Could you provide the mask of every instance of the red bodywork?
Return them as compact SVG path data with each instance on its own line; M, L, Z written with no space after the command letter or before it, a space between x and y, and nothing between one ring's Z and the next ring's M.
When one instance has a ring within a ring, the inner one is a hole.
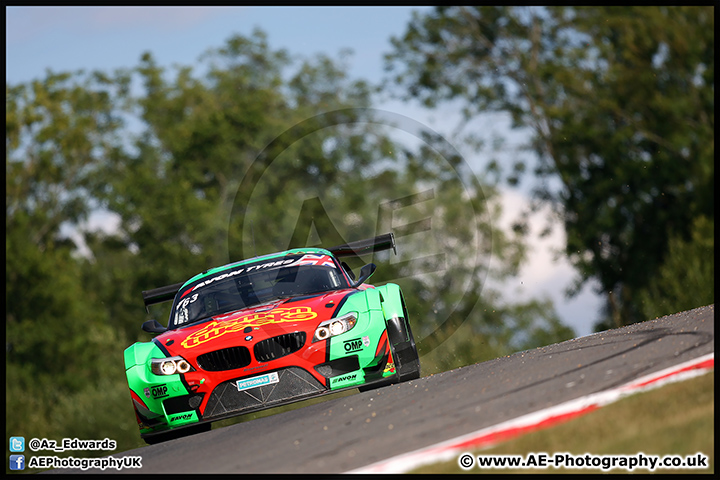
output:
M181 356L197 370L183 374L188 388L192 393L205 393L199 411L204 412L213 389L224 381L260 374L267 370L275 370L285 367L298 366L311 374L320 382L328 388L328 380L313 368L327 361L328 349L327 340L312 342L316 327L323 321L330 319L345 297L359 291L351 288L302 299L279 300L270 304L253 307L214 317L210 320L179 329L166 332L156 337L153 341L170 356ZM301 331L306 333L306 343L298 352L268 362L259 363L251 355L251 363L240 369L213 372L198 369L197 357L206 353L234 346L246 346L251 350L255 343L279 335Z

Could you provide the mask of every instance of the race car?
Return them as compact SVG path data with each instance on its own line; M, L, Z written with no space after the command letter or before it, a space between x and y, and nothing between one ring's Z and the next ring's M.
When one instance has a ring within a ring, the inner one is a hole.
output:
M313 397L353 388L364 390L420 378L420 363L400 286L390 283L376 287L366 283L376 269L373 263L363 266L357 279L349 266L338 258L391 249L397 253L393 233L329 248L298 248L244 260L204 271L185 282L142 292L145 305L173 301L167 327L152 319L141 325L144 331L157 335L149 342L137 342L124 351L126 375L141 437L149 444L209 430L213 421L279 406Z

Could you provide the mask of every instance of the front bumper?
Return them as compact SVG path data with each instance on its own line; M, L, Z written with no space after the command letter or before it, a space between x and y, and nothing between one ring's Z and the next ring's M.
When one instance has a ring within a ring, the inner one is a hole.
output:
M256 361L245 368L230 369L216 361L210 363L217 371L200 370L166 376L154 375L147 366L150 358L160 358L167 356L158 347L143 343L143 352L133 352L134 358L126 352L127 377L142 436L200 423L205 423L291 403L312 397L384 381L396 374L384 322L378 312L373 311L365 314L354 330L321 342L307 344L299 350L282 358L261 362L257 350L250 348ZM265 383L260 380L272 374L274 379ZM202 366L209 368L207 360Z

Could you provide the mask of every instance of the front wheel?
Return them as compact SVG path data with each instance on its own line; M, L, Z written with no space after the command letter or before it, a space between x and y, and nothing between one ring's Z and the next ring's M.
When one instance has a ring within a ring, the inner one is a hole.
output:
M387 325L388 336L399 381L404 382L416 379L420 377L420 365L418 352L408 320L406 310L403 303L403 309L406 317L394 317L388 320Z

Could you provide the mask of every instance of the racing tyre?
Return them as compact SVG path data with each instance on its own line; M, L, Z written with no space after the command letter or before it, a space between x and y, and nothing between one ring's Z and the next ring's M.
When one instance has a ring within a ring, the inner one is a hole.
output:
M394 361L399 381L404 382L416 379L420 377L420 366L419 357L413 335L407 318L407 314L403 302L403 306L405 317L394 317L387 321L387 330Z
M403 300L403 309L404 317L393 317L386 322L390 346L397 373L396 377L388 377L384 381L358 387L360 392L364 392L390 385L416 379L420 377L420 363L416 345L407 318L407 311Z

